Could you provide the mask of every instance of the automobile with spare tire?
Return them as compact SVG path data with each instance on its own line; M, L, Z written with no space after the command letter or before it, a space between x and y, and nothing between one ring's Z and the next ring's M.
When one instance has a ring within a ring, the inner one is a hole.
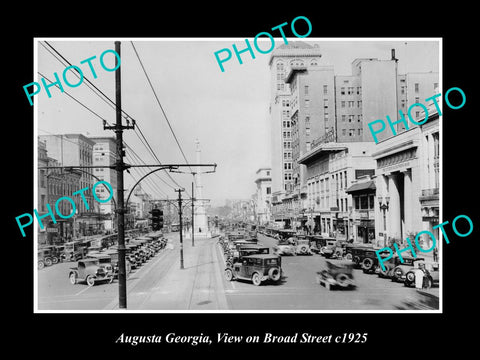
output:
M281 257L273 254L257 254L253 255L244 256L241 262L235 262L233 266L225 268L225 277L227 281L239 280L246 280L251 281L254 285L258 286L267 281L271 281L275 283L279 282L282 276Z

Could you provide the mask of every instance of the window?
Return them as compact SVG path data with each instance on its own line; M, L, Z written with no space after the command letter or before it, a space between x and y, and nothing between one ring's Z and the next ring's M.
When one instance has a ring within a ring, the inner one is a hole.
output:
M310 133L310 128L308 127L306 128L305 129L305 133L308 137L309 136L311 132Z
M348 106L349 108L353 108L354 106L354 101L348 101Z
M354 94L354 87L348 87L348 93L349 95Z
M362 100L358 101L357 105L359 109L360 108L362 107L362 101L360 101Z
M346 134L346 129L342 129L342 135L345 136Z
M323 85L323 91L324 95L328 94L328 86L327 85Z
M345 122L346 120L346 115L342 115L342 122Z
M324 98L326 99L323 99L324 104L324 108L328 108L328 99Z
M416 93L420 92L419 91L419 83L416 83L414 84L415 92Z
M355 131L354 130L356 129L349 129L349 136L354 136L355 135Z
M355 196L354 199L354 207L356 210L360 209L360 200L359 196Z
M266 190L266 194L268 194L266 195L271 194L271 187L267 187Z
M308 85L305 85L304 89L305 95L308 95L309 93L309 89Z
M371 194L369 195L368 196L369 205L369 209L374 209L374 196L375 195Z
M415 103L419 103L420 102L419 97L415 97Z
M349 122L355 121L354 120L354 115L349 115Z
M358 136L361 136L361 133L362 129L358 129Z
M345 101L341 101L341 108L345 108Z
M309 99L305 99L305 107L308 108L310 104L310 100Z
M360 122L362 121L362 115L360 115L362 114L358 115L358 120L357 118L358 122Z
M266 175L269 176L270 176L270 171L266 171Z
M360 203L361 209L368 209L368 198L365 194L365 196L360 196Z
M361 87L357 87L357 95L361 95Z
M341 95L345 95L345 87L341 87Z

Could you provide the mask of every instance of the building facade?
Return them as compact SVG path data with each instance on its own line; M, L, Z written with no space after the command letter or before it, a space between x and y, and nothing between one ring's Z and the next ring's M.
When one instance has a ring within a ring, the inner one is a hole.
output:
M252 197L256 223L260 225L265 225L269 223L271 219L271 168L261 168L257 170L256 175L255 183L257 187L255 193Z
M375 163L372 158L372 154L375 144L371 142L341 143L331 141L318 144L309 152L300 158L299 162L306 166L307 196L306 206L302 211L302 220L307 222L310 218L315 222L314 231L327 236L333 236L341 240L349 240L354 238L352 211L353 203L352 195L347 190L356 180L366 175L373 175L375 168Z
M115 208L117 196L117 177L116 170L107 167L114 165L116 161L116 139L112 137L93 137L89 138L94 142L92 155L93 165L96 166L106 166L103 168L96 168L92 169L93 178L95 182L102 180L108 182L111 186L113 190L113 196L110 201L103 203L99 203L99 213L105 216L105 229L109 230L113 229L114 225ZM105 186L97 186L95 190L97 197L102 200L106 199L111 195Z
M41 141L45 142L48 155L52 158L56 159L61 166L93 166L93 151L94 141L81 134L64 134L60 135L39 135ZM81 176L79 186L74 192L87 187L90 189L83 193L90 208L88 210L86 206L82 201L78 209L80 214L86 214L95 212L94 198L91 190L94 183L91 173L91 169L80 169Z

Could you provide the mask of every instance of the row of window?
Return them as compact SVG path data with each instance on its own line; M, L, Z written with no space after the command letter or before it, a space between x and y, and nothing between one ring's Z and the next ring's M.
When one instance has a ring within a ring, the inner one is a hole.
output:
M355 106L355 101L341 101L341 108L346 108L347 102L348 104L348 108L354 108ZM359 100L357 102L357 107L360 108L362 107L362 102L363 101Z
M347 90L344 89L346 89L345 87L341 87L340 92L341 95L351 95L355 94L355 88L353 87L347 87ZM361 95L361 87L356 87L356 93L357 95Z
M357 133L357 136L362 136L363 130L364 129L348 129L348 136L355 137ZM342 136L346 136L347 134L347 129L342 129Z

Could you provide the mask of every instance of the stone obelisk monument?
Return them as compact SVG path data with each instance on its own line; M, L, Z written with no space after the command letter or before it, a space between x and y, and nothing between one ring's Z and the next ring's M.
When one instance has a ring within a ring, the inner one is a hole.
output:
M207 237L211 236L208 230L208 221L205 208L203 197L203 187L201 181L201 167L197 167L196 171L195 180L195 192L194 196L196 200L194 208L194 235L196 238L201 237ZM195 142L196 146L196 160L197 164L201 164L201 155L200 144L197 138Z

